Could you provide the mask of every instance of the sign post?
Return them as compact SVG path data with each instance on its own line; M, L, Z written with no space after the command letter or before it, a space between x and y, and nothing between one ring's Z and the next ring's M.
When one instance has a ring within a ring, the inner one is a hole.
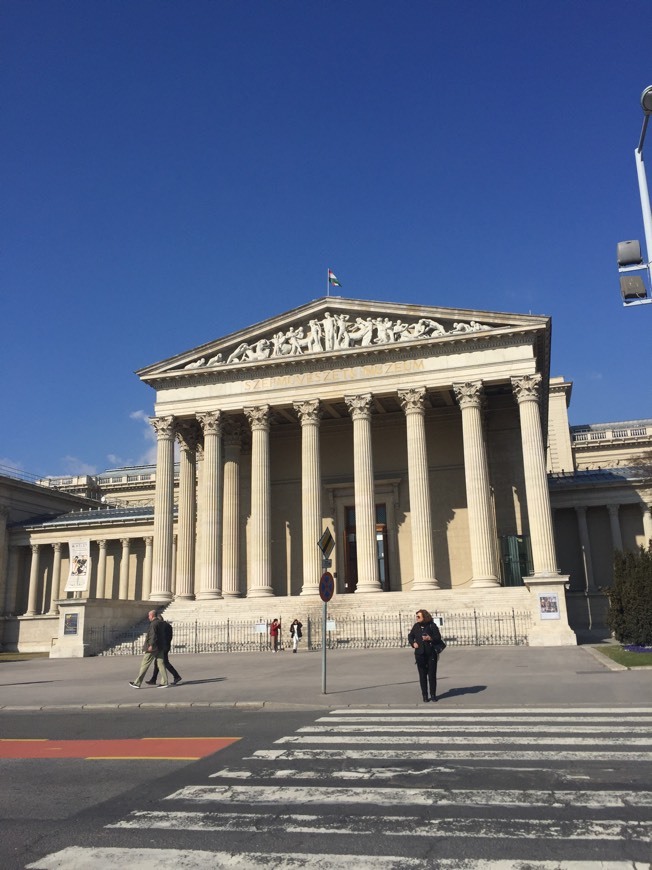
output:
M327 645L327 605L334 593L334 579L331 573L327 569L331 567L331 561L329 558L335 545L330 529L326 529L317 543L323 555L322 563L323 573L320 579L319 590L320 597L323 601L322 624L322 694L326 694L326 685L327 663L326 655Z
M319 593L323 602L322 625L322 694L326 694L326 660L327 638L327 604L332 597L334 589L334 583L333 576L327 571L322 574L320 581Z

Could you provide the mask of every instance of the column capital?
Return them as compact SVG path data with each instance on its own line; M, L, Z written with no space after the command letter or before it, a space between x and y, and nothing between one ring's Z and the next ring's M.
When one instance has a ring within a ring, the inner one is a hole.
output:
M518 402L534 401L538 402L540 398L541 376L538 372L534 374L511 378L512 388Z
M56 554L61 552L62 544L61 542L55 542L51 544L53 548Z
M177 426L176 433L176 438L183 453L195 453L197 446L199 433L196 425L192 422L182 422Z
M131 538L129 537L124 537L120 539L123 548L129 546L131 542Z
M240 447L243 433L241 424L231 418L226 418L224 425L224 442L226 447Z
M199 422L204 434L212 434L221 435L222 431L223 417L222 411L219 410L197 413L196 417Z
M154 539L153 536L145 536L143 539L146 545L148 546L152 545ZM105 546L106 545L106 541L102 542Z
M457 402L462 409L469 407L474 407L481 408L484 394L483 391L483 381L477 381L453 384L453 388Z
M101 539L97 541L100 550L106 550L107 544L107 540L105 539Z
M301 424L318 424L320 420L320 403L319 399L314 399L305 401L293 403L293 407L298 413Z
M586 516L587 506L581 505L576 505L575 504L574 509L576 513L577 514L581 516Z
M164 417L152 417L149 421L156 433L158 440L173 439L175 434L175 418L172 416L166 416Z
M262 406L248 407L243 408L244 413L251 427L252 431L256 430L269 432L270 422L270 405L260 405Z
M373 398L371 393L368 393L359 395L343 397L353 420L371 420L371 409Z
M426 387L419 387L405 390L399 390L398 395L401 406L405 414L416 413L423 415L425 412L425 407Z
M606 507L610 516L618 516L620 505L618 504L611 503L606 505Z
M38 554L40 549L41 544L30 544L30 548L33 554Z

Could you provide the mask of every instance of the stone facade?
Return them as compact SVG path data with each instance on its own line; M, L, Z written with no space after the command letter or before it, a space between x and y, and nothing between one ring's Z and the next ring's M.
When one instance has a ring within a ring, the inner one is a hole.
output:
M140 371L139 376L156 391L154 426L157 439L157 467L118 470L68 484L72 491L99 491L103 504L45 521L4 523L4 564L4 644L23 645L27 622L62 631L59 613L78 599L94 602L94 613L127 613L134 602L168 603L174 613L225 613L248 606L257 618L278 610L280 601L299 596L307 607L317 602L322 563L316 540L329 527L337 544L332 557L337 599L361 611L380 610L402 594L411 608L416 592L430 609L455 606L499 609L508 592L532 612L531 643L575 643L566 618L565 585L586 594L586 577L578 579L595 517L582 520L583 498L577 499L574 450L566 410L571 384L549 377L549 318L325 298ZM69 569L68 542L90 539L91 569L89 588L80 594L63 592ZM621 526L627 545L644 540L648 496L638 494L640 526ZM557 596L561 603L559 620L540 619L541 596ZM623 488L617 520L622 522L637 499ZM82 654L82 645L58 638L56 654ZM613 505L607 515L617 545ZM568 511L577 519L576 529L569 529ZM97 602L115 602L116 607L98 609Z

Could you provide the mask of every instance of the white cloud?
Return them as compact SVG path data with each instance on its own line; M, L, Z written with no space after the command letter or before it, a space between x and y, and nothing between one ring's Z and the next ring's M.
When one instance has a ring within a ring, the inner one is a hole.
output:
M19 471L25 471L23 463L18 460L13 459L9 457L4 457L0 456L0 467L6 468Z
M142 465L156 464L156 434L153 428L149 422L150 418L149 414L142 410L138 410L130 413L130 419L134 420L142 424L142 433L144 440L148 442L148 446L135 464Z
M63 457L62 462L66 474L77 476L90 475L95 475L97 471L96 467L91 465L76 457L70 455Z

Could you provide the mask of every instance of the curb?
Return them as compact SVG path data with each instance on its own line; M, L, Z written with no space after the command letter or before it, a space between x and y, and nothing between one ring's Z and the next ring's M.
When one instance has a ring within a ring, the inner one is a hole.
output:
M245 702L219 702L197 701L196 702L158 703L154 702L102 704L86 704L27 706L0 706L0 713L70 712L79 711L97 712L118 710L155 709L169 709L173 710L188 709L232 709L257 711L264 709L277 712L288 711L304 711L348 709L382 710L401 709L412 706L416 709L423 709L423 703L416 703L412 705L402 704L296 704L273 701ZM465 707L437 706L437 713L445 713L461 714L465 713ZM542 707L550 707L549 702L538 705L521 705L523 712L535 712ZM483 707L489 713L501 711L505 705ZM560 703L555 706L562 710L566 706L576 706L570 701L565 704ZM631 704L621 703L623 710L629 709ZM588 713L592 711L592 705L583 705ZM618 705L614 703L610 706L615 709ZM649 712L652 714L652 703ZM630 670L621 666L625 670Z

